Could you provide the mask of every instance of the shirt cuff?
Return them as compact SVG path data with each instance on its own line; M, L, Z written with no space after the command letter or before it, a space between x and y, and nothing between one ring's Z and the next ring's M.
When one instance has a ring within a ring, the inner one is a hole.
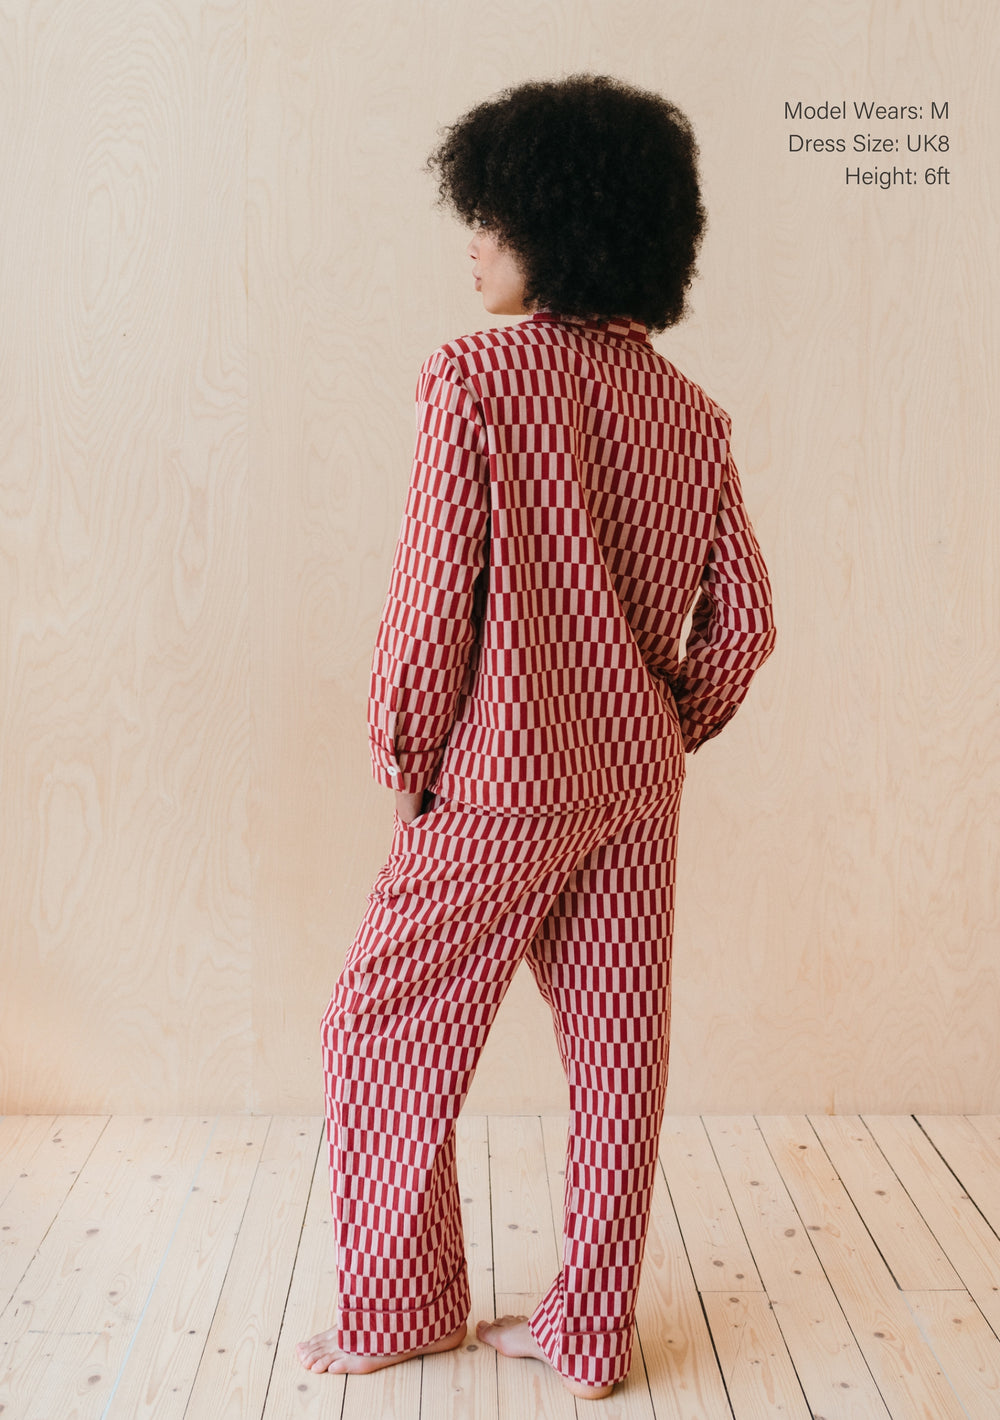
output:
M373 778L382 786L409 793L421 792L429 788L436 778L441 755L438 748L425 751L412 750L406 753L403 766L398 762L393 741L378 733L373 733L370 742Z

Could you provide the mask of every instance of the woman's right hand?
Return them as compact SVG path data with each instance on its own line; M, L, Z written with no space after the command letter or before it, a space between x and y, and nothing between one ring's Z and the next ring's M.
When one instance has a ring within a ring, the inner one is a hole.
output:
M409 826L423 811L424 791L414 792L407 792L395 790L395 807L396 813L402 823Z

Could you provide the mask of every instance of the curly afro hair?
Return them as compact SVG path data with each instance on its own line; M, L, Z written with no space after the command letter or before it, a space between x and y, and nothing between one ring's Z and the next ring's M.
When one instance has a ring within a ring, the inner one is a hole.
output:
M470 226L486 229L515 255L526 277L526 303L567 315L600 319L630 317L658 331L681 320L705 221L697 174L697 146L688 119L668 100L609 77L582 74L557 81L527 82L476 106L447 130L426 165L438 178L440 198Z

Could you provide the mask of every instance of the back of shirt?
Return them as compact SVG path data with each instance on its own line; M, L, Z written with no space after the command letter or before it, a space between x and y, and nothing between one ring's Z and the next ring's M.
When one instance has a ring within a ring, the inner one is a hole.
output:
M534 812L593 803L683 777L683 754L719 731L736 709L773 642L769 584L729 452L729 419L704 393L651 348L643 326L628 321L592 322L540 313L519 324L452 341L425 361L418 386L417 444L409 495L375 653L369 716L375 777L406 791L427 788L460 802ZM678 660L684 620L696 605L683 663Z

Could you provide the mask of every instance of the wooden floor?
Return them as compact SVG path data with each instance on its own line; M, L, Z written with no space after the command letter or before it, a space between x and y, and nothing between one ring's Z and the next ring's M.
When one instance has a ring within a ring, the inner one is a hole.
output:
M313 1118L67 1118L9 1117L0 1121L0 1417L4 1420L182 1420L323 1417L351 1420L531 1420L584 1415L619 1420L747 1420L762 1416L913 1420L1000 1416L1000 1117L709 1117L666 1120L630 1377L607 1402L575 1402L542 1363L503 1360L481 1345L353 1380L310 1375L295 1365L292 1344L332 1321L334 1278L321 1121ZM475 1318L528 1309L556 1272L565 1121L535 1117L464 1117L458 1134Z

